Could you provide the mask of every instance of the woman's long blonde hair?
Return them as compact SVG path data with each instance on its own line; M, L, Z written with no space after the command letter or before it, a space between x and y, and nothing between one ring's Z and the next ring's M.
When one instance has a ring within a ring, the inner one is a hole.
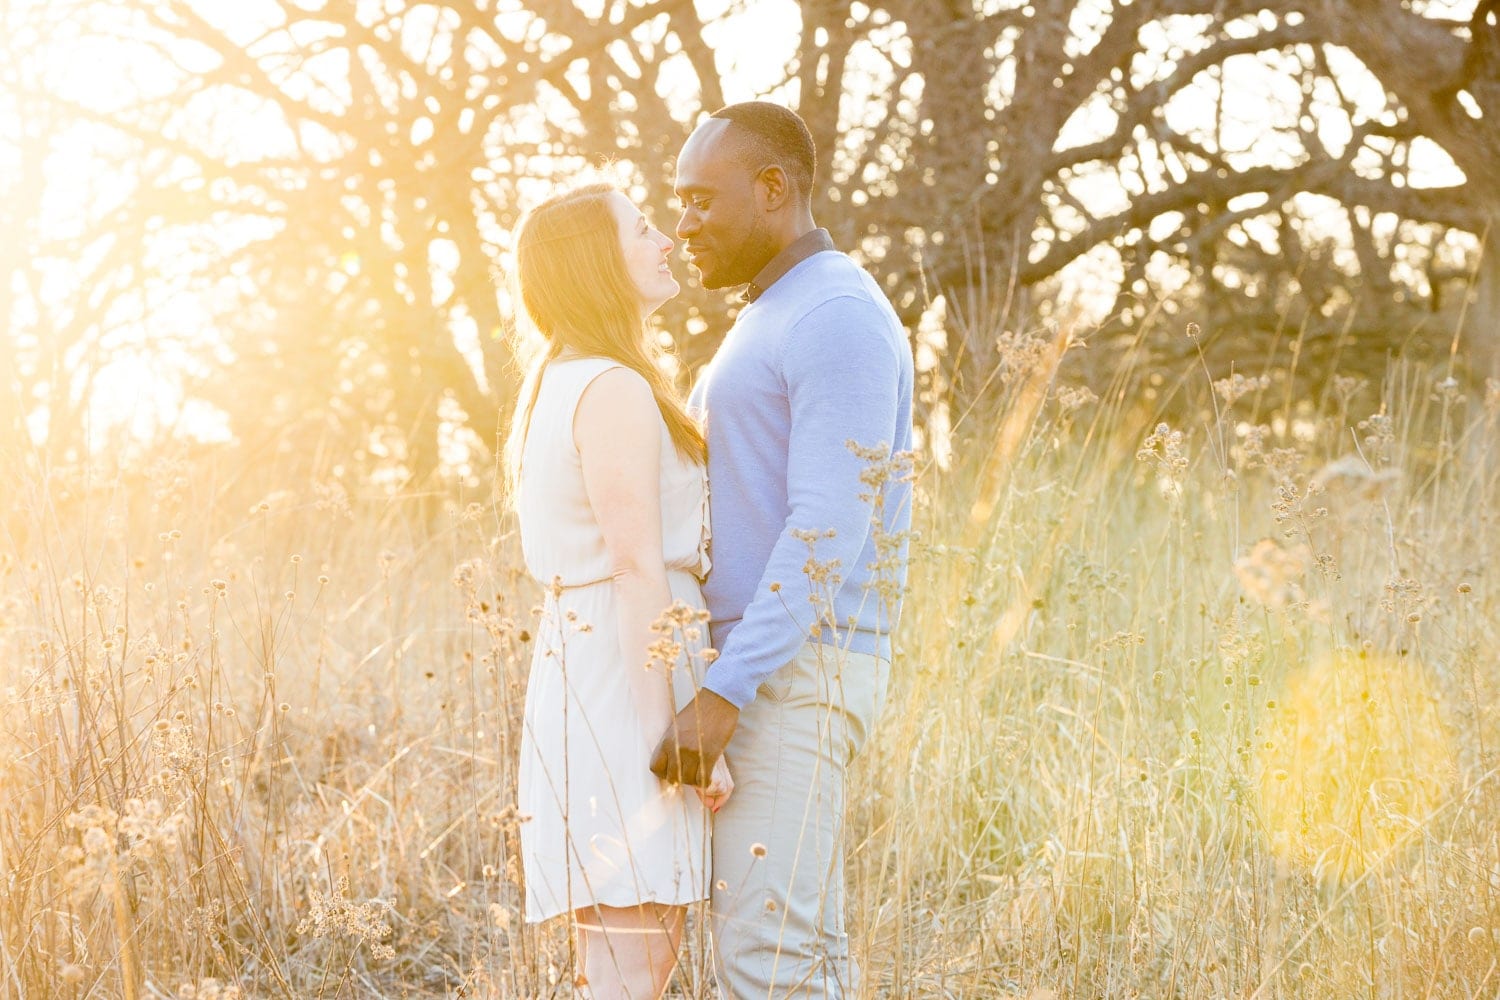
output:
M656 343L642 317L640 293L628 273L621 252L618 225L607 201L616 188L603 183L584 186L553 196L530 210L519 224L516 241L517 285L522 306L544 339L545 347L527 367L520 396L504 448L502 490L507 502L513 502L520 477L522 455L544 368L567 348L582 355L613 359L643 377L650 387L674 444L681 455L702 463L706 452L703 434L687 414L672 381L659 363L666 352Z

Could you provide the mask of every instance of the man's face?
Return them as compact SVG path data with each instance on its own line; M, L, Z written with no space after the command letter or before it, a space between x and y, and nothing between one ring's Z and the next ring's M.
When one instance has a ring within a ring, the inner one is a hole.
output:
M676 231L705 289L730 287L750 282L778 251L765 213L762 186L757 180L763 164L746 162L738 153L737 144L725 136L730 122L710 118L691 135L678 158L674 190L683 207Z

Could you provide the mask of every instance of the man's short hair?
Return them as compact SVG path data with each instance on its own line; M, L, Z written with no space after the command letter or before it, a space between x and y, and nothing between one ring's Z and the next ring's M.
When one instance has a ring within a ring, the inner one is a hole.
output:
M743 154L752 161L752 168L756 169L775 164L785 171L792 186L804 198L810 198L816 170L816 149L811 133L801 117L786 107L769 102L752 101L729 105L712 113L711 118L725 120L731 123L731 132L740 143Z

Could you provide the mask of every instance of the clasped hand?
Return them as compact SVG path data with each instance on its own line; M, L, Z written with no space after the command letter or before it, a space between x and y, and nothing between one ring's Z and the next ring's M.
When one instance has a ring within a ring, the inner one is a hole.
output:
M655 750L651 762L651 771L665 781L701 789L705 804L714 810L727 797L733 785L722 757L737 725L739 710L720 695L703 688L675 717Z

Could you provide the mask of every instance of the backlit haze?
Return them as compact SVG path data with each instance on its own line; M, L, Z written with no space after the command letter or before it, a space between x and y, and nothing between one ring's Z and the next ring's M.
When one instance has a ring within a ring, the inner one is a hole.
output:
M218 345L225 317L215 312L216 290L196 276L202 255L224 254L256 237L255 227L273 223L239 218L217 231L199 230L190 239L153 239L138 260L138 294L122 297L104 322L111 332L96 342L98 357L66 359L65 370L92 370L91 440L122 423L142 440L173 431L212 441L228 434L214 408L183 390L192 383L205 346ZM48 4L46 10L69 19L49 44L45 84L51 92L96 114L100 125L73 127L45 162L44 237L66 240L130 194L134 181L118 172L123 140L106 125L112 114L147 96L169 92L202 55L188 48L154 54L109 40L109 31L129 32L129 21L95 7ZM800 12L793 0L699 0L707 41L717 54L726 101L767 97L795 102L795 82L786 82L801 28ZM1264 160L1284 138L1264 126L1268 105L1298 101L1297 85L1271 54L1232 58L1225 66L1222 94L1208 83L1181 92L1165 109L1171 121L1220 112L1242 155ZM184 119L200 143L221 153L225 162L313 154L330 138L311 129L295 136L270 108L218 87L195 95ZM1096 322L1113 301L1119 278L1118 256L1103 246L1074 262L1057 279L1055 294L1081 322ZM194 7L249 48L276 25L276 4L248 2L195 3ZM1331 50L1343 94L1323 96L1364 109L1383 103L1382 89L1353 58ZM0 78L0 131L25 143L46 125L27 113L26 97L7 97ZM1093 211L1116 211L1127 203L1117 178L1080 178L1071 193ZM1434 144L1418 141L1412 146L1412 177L1435 185L1450 183L1456 168ZM1113 113L1100 100L1070 121L1062 136L1065 145L1084 144L1114 128ZM403 16L403 46L418 52L441 36L430 9L415 8ZM1163 50L1193 34L1195 19L1184 18L1150 29ZM13 139L0 139L0 185L8 189L18 169L19 152ZM299 73L311 99L326 86L330 109L339 107L334 81L321 81L311 60ZM693 76L679 60L676 85L684 119L694 112ZM65 265L56 265L42 293L77 295ZM441 244L433 245L434 288L441 294L452 285ZM1347 117L1330 116L1318 126L1331 145L1348 139ZM477 367L477 330L458 325L452 335ZM1336 238L1348 230L1341 208L1330 202L1326 207L1328 232ZM859 114L863 95L846 92L841 112L846 119ZM1169 291L1187 278L1160 272L1151 276ZM1170 163L1140 165L1169 177L1182 168ZM11 17L39 7L34 0L13 2ZM1252 193L1229 207L1236 211L1268 196ZM33 434L45 435L45 410L33 416ZM546 134L545 110L537 110L538 138ZM590 17L603 13L601 1L582 6ZM675 262L679 279L690 277L685 260ZM900 60L905 37L895 38L893 57ZM881 88L878 66L865 85ZM503 249L508 234L487 234ZM13 35L5 45L25 46L27 39ZM1089 26L1075 23L1075 33L1087 39ZM356 269L360 262L351 256L339 266ZM674 219L656 219L670 233ZM79 247L80 259L95 249ZM1074 18L1089 16L1088 4Z

